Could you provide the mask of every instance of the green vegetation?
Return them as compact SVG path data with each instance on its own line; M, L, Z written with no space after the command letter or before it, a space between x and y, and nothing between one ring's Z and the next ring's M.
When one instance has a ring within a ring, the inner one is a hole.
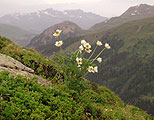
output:
M89 118L91 120L112 120L116 119L121 120L152 120L152 118L141 110L135 107L131 106L127 106L122 103L118 97L114 95L111 91L103 87L100 87L95 84L91 84L91 87L80 94L78 92L68 88L65 84L55 84L51 87L52 86L42 86L37 83L37 79L34 78L30 80L26 78L19 76L15 78L13 76L9 76L9 72L0 72L0 81L1 85L0 89L1 95L1 101L0 105L1 107L0 111L2 120L24 119L24 120L31 119L43 120L46 119L62 120L64 119L77 120L81 119L85 120Z
M13 43L8 39L3 37L0 37L0 53L6 54L6 55L10 56L19 61L26 66L33 69L35 72L35 74L42 76L44 78L48 79L52 79L55 75L57 73L54 67L55 65L55 63L47 58L41 55L35 51L33 50L22 47L19 47Z

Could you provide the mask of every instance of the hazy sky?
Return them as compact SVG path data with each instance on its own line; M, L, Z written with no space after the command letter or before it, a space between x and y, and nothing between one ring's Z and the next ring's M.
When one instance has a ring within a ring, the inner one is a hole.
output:
M103 16L109 17L118 16L121 14L131 6L137 5L140 4L147 4L154 5L154 0L0 0L0 16L6 14L16 12L31 12L39 10L46 9L51 7L58 10L73 9L81 9L88 12L93 12Z

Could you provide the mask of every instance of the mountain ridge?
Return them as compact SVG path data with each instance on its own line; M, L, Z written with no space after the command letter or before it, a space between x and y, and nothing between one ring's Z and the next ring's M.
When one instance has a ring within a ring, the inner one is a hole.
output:
M96 24L88 30L85 30L79 33L83 33L80 36L81 40L82 39L86 38L87 40L89 39L92 41L91 39L98 39L100 38L99 36L104 32L108 30L123 24L129 22L142 19L147 18L152 16L153 18L154 14L154 6L144 4L140 4L142 5L139 5L131 7L122 14L121 16L112 18L108 20L106 20L103 22ZM50 53L46 54L49 50L49 48L48 46L48 50L45 50L46 47L44 46L41 47L44 48L44 51L40 53L43 53L45 55L50 55L48 54ZM131 15L133 12L137 13L141 13L139 14L137 14L136 18L135 15ZM50 34L49 32L48 36L52 36L51 32ZM90 37L85 37L87 36L91 36L91 38ZM74 43L75 45L76 43L74 41ZM42 49L40 48L36 50ZM43 37L42 35L41 39ZM34 40L33 38L32 42ZM145 14L148 13L147 15ZM73 43L69 43L72 44L73 44ZM67 45L66 47L68 48ZM45 39L44 41L46 41ZM76 41L78 40L74 40ZM98 37L95 37L96 36ZM29 45L30 47L30 44Z
M9 24L14 25L29 31L32 32L40 33L41 32L48 27L49 27L56 24L66 21L71 21L77 24L82 28L87 29L89 28L96 23L98 23L105 20L106 18L107 17L103 17L90 12L84 12L84 11L79 9L75 10L69 10L61 11L55 10L51 8L50 9L42 10L37 12L29 13L22 13L8 14L1 17L0 18L0 23Z
M141 5L134 6L129 8L121 15L117 17L114 17L104 21L105 22L98 23L93 26L89 29L89 32L101 31L105 31L115 27L122 24L132 21L146 18L151 17L153 17L154 15L154 6L145 4L139 4Z
M61 38L64 40L62 41L66 44L62 47L64 47L68 46L67 43L71 44L69 43L76 41L76 39L73 39L73 38L81 36L84 32L86 30L81 29L78 25L74 23L69 21L65 21L65 22L60 23L46 29L40 34L33 38L27 47L33 48L40 52L40 53L47 55L49 55L52 50L56 51L59 50L55 47L55 43L57 40L57 38L53 36L53 33L58 29L62 30ZM49 52L46 54L47 50ZM42 48L46 48L47 49L42 49Z

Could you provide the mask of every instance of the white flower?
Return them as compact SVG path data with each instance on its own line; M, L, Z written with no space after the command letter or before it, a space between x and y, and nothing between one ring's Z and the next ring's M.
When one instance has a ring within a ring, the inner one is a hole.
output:
M95 72L93 66L89 66L88 68L88 72L93 72L94 73Z
M58 41L54 44L58 47L62 46L63 42L64 41Z
M62 30L57 29L55 33L54 32L53 36L58 37L62 31Z
M80 65L76 66L80 68L82 66Z
M97 41L97 43L95 43L99 46L102 46L102 42L101 41Z
M89 43L87 43L85 44L84 45L85 48L89 48L90 50L91 46Z
M98 66L94 67L94 72L98 72L98 67L96 67Z
M105 48L107 49L111 49L110 45L107 43L105 43Z
M77 56L76 60L78 65L81 65L82 63L82 58L78 58Z
M85 50L88 54L89 53L93 51L88 48L85 48Z
M100 58L97 58L97 60L100 64L102 62L102 58L98 57Z
M79 47L80 54L81 52L82 54L83 49L84 49L82 45Z
M81 45L83 45L83 47L86 43L86 41L85 40L81 40Z

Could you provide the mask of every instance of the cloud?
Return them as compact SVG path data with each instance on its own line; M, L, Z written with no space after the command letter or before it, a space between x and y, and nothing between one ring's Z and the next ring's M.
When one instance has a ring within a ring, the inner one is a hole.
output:
M47 2L45 3L51 4L64 3L84 3L93 2L97 2L101 0L57 0L59 1L55 0L44 0Z
M132 6L145 3L148 4L154 4L154 0L0 0L0 15L4 15L4 14L18 11L21 12L30 12L48 8L51 7L58 10L73 9L81 9L88 12L93 12L99 14L103 16L111 17L114 16L118 16L128 9L131 5Z

